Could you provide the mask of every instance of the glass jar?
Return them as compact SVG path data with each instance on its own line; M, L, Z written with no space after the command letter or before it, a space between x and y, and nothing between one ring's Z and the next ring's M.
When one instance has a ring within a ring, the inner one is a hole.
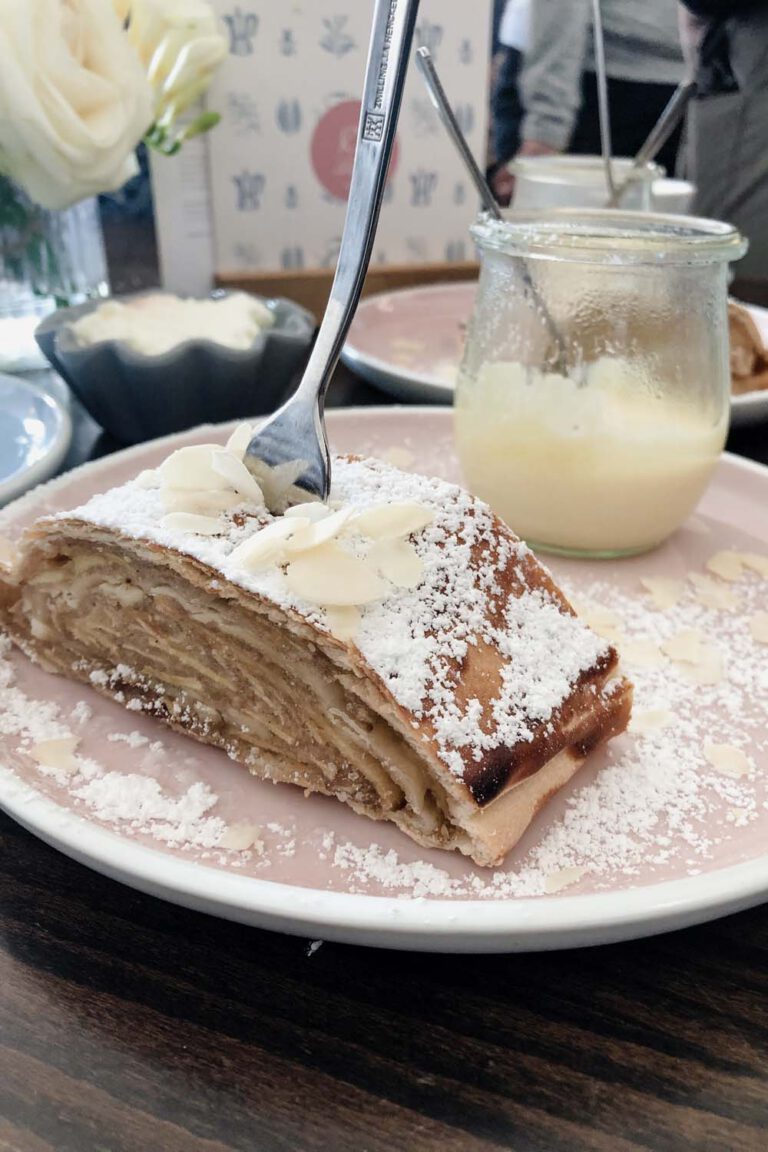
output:
M61 211L47 211L32 203L22 190L0 175L0 371L23 371L47 365L34 340L34 330L43 318L58 307L83 303L88 299L109 295L107 268L97 200L89 198Z
M514 204L515 211L544 210L552 208L598 208L604 205L608 195L604 163L601 156L559 155L520 157L509 163L508 167L515 177ZM622 209L649 211L653 206L653 183L665 176L665 169L651 162L638 168L631 159L614 158L611 163L617 186L627 182L620 204Z
M743 255L747 244L731 225L714 221L644 213L591 210L551 210L544 213L513 213L501 223L483 217L470 229L481 250L481 274L455 395L457 449L469 487L534 547L567 554L610 557L638 553L658 545L684 521L701 497L722 450L728 428L730 391L727 307L727 264Z

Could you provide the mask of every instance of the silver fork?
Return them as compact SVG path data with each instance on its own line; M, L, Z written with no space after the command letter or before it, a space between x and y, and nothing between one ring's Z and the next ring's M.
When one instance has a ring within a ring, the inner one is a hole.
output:
M395 133L418 8L418 0L376 0L366 71L359 128L347 210L336 269L327 307L309 360L296 393L255 433L246 450L245 463L261 484L269 508L280 512L288 504L314 498L328 500L331 482L331 464L324 418L324 399L361 293L372 250Z

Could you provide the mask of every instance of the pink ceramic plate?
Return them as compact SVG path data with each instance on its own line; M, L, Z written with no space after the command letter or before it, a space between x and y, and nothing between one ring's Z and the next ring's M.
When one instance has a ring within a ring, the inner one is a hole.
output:
M466 324L472 311L476 289L476 281L449 284L439 284L378 294L364 299L359 305L342 356L344 363L365 379L400 399L417 401L450 403L463 350Z
M768 470L726 456L698 513L666 546L651 555L617 563L552 562L553 568L577 602L602 627L620 629L628 670L636 685L639 732L624 735L592 760L571 786L543 811L503 868L491 874L452 854L423 851L392 827L367 822L336 802L256 781L222 755L166 730L160 723L101 699L88 689L42 672L16 653L4 653L0 671L0 804L39 837L106 875L175 902L243 922L317 937L402 948L479 952L568 947L640 936L692 924L758 903L768 895L768 736L768 649L756 640L768 603L768 581L749 569L735 582L704 578L706 561L722 549L768 555ZM457 479L450 411L387 408L331 412L328 423L336 449L388 455L394 463ZM225 437L226 428L208 428L146 445L86 466L10 505L0 520L0 532L11 537L40 513L69 507L157 462L179 444ZM84 772L57 777L40 770L27 749L56 723L78 736ZM697 634L710 663L671 661L660 648L686 631ZM640 579L661 576L679 581L680 603L661 612L652 606Z
M385 392L403 400L427 403L451 403L464 345L466 326L472 311L476 289L476 281L449 284L439 284L378 294L365 298L360 304L342 355L343 362L359 375ZM768 419L768 389L733 397L731 417L733 425L751 424ZM745 305L752 315L768 346L768 309Z

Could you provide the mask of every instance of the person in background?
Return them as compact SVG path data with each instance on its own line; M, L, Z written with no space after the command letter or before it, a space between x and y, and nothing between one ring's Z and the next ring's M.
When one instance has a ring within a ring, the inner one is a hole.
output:
M564 152L598 155L601 150L590 0L537 0L530 4L523 66L518 81L525 113L520 124L520 144L516 154L526 157ZM637 152L684 74L678 28L676 0L601 0L614 156L632 156ZM657 160L670 172L674 171L679 132L667 144ZM497 171L493 184L497 195L504 192L502 175ZM512 158L498 153L498 162Z
M747 255L733 268L738 278L733 292L756 303L768 304L768 2L764 0L684 0L680 23L684 54L698 86L696 96L689 106L686 127L685 174L697 187L692 212L732 222L750 241Z
M508 0L503 7L497 30L498 50L498 63L492 83L491 116L491 131L492 159L487 175L496 196L503 203L509 203L515 180L506 168L506 162L517 153L520 142L520 131L524 113L519 87L519 79L529 34L531 0Z

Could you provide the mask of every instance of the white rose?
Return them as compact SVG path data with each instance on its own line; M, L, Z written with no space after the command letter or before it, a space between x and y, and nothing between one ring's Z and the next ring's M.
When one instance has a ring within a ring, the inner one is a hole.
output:
M128 34L144 66L155 95L155 119L162 127L169 124L206 90L216 68L227 55L227 42L220 25L209 3L204 0L131 0Z
M136 171L133 151L152 121L152 92L139 60L112 5L102 0L0 0L0 171L22 185L34 201L46 208L62 208L93 194L117 189Z

